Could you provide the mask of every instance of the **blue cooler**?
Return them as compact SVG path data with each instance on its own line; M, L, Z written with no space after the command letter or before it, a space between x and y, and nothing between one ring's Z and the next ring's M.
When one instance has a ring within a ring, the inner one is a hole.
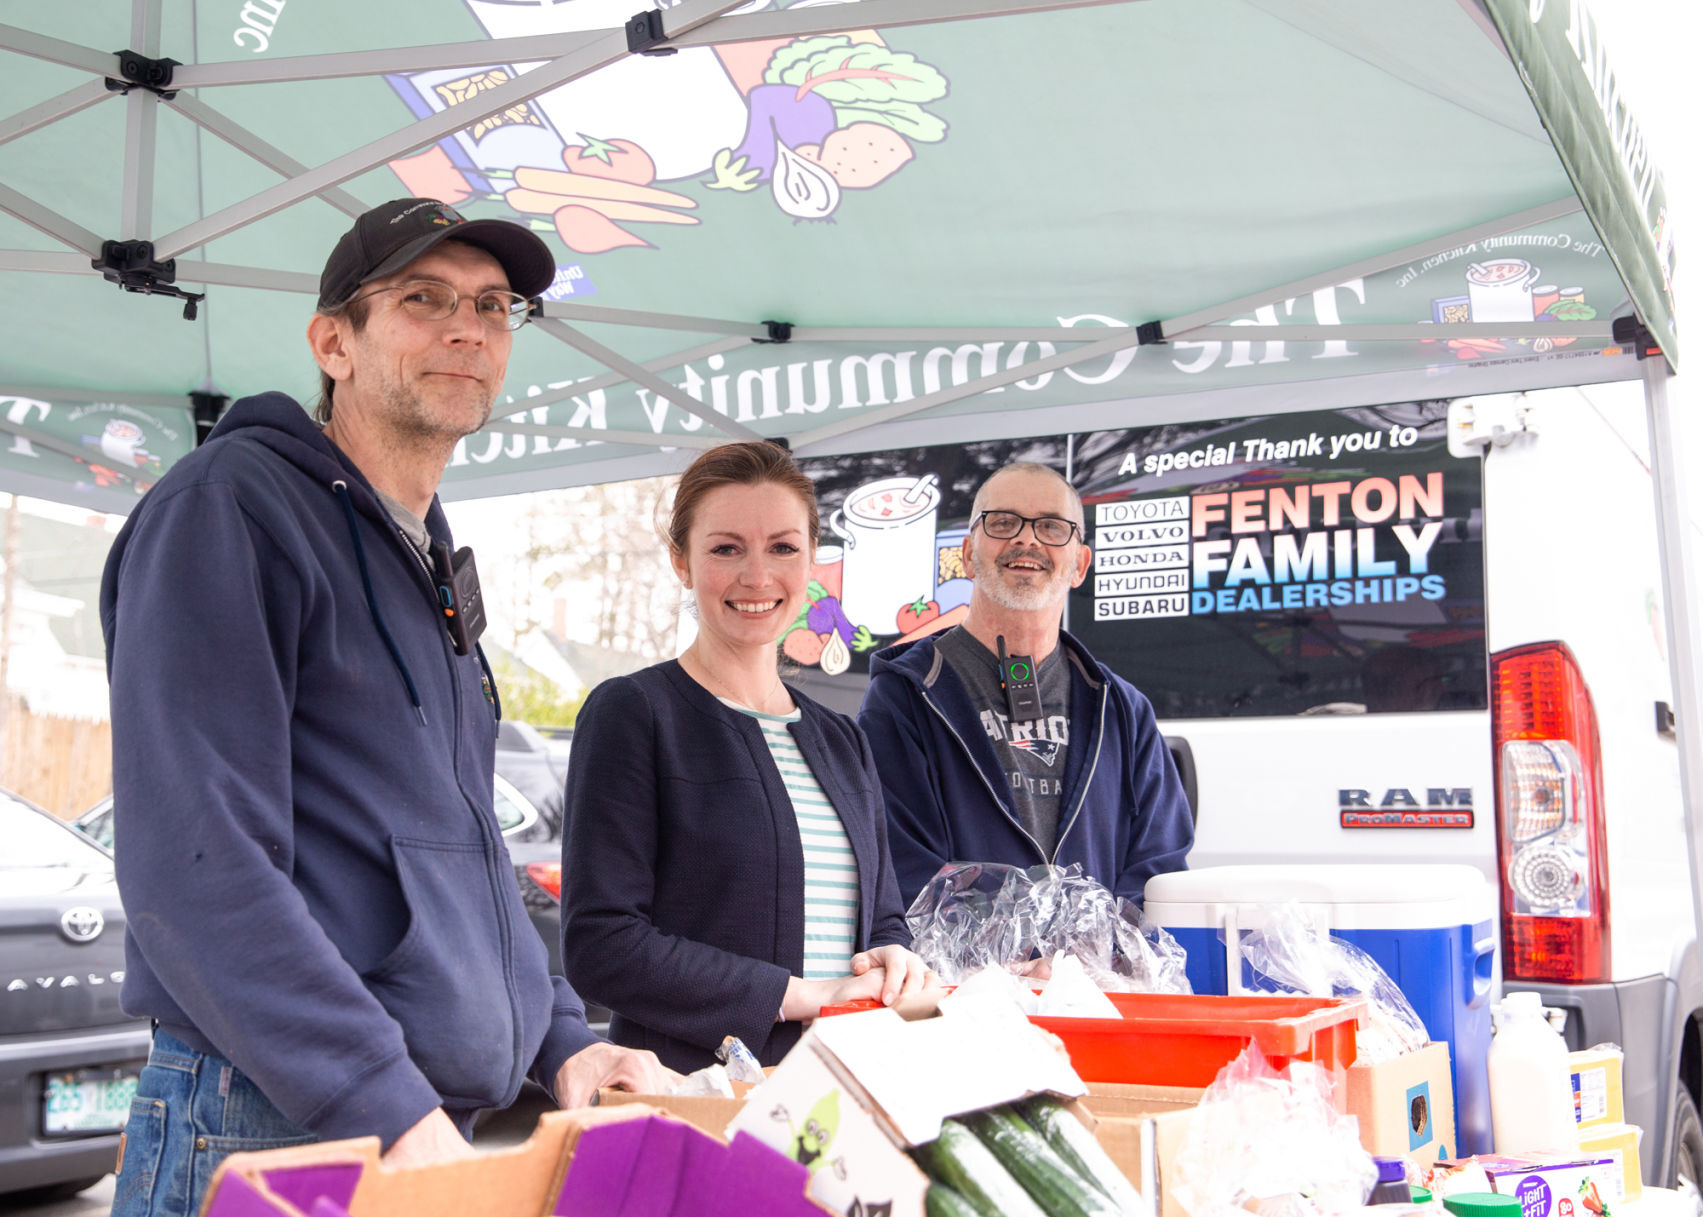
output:
M1489 1004L1495 957L1495 895L1481 871L1466 865L1365 865L1228 866L1157 875L1146 884L1146 915L1173 934L1187 952L1187 974L1196 994L1241 993L1251 982L1251 971L1236 953L1237 967L1228 966L1233 946L1242 933L1260 928L1266 909L1294 900L1301 905L1314 925L1358 947L1374 959L1405 994L1433 1040L1448 1043L1453 1071L1457 1135L1460 1155L1491 1152L1492 1140L1487 1061L1492 1032Z

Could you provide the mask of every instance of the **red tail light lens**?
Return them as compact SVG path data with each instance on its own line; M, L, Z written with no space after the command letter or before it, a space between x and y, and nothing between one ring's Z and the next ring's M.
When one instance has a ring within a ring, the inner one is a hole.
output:
M526 864L525 871L529 878L559 903L561 899L561 863L545 863L535 862Z
M1600 743L1593 703L1575 659L1564 643L1545 643L1507 650L1491 657L1492 721L1496 778L1496 811L1502 899L1503 972L1510 979L1572 983L1604 982L1610 979L1609 904Z

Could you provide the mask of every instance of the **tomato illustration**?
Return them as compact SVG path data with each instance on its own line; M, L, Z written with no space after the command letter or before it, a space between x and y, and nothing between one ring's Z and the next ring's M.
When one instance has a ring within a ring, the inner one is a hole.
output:
M940 615L940 607L938 601L920 598L915 602L901 607L898 611L896 618L897 631L901 634L907 634Z
M564 164L570 172L641 185L647 185L655 179L655 167L651 157L638 145L624 138L608 141L586 136L586 144L566 147L562 154Z

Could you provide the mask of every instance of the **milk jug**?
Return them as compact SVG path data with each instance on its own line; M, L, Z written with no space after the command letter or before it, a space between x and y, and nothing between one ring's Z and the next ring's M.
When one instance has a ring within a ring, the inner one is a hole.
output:
M1530 992L1506 993L1501 1004L1502 1020L1488 1052L1488 1068L1494 1142L1498 1154L1548 1150L1577 1152L1578 1130L1574 1117L1567 1045L1544 1017L1540 995Z

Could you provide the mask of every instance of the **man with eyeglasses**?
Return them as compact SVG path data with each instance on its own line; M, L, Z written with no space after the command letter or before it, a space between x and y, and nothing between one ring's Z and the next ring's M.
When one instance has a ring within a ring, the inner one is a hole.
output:
M328 257L307 336L323 385L316 420L282 392L237 401L206 441L150 490L112 545L100 595L112 698L116 867L128 916L124 1010L155 1021L154 1043L122 1141L113 1214L194 1214L215 1167L227 1153L324 1139L379 1136L388 1163L408 1165L464 1155L476 1112L512 1102L528 1075L566 1105L583 1105L602 1084L657 1092L674 1077L651 1054L614 1047L588 1030L581 1001L549 965L521 900L493 810L494 748L500 705L476 638L482 615L469 556L455 554L435 489L458 440L483 426L502 383L514 332L556 273L550 248L526 228L500 220L467 220L437 200L403 199L363 213Z
M858 719L879 763L896 874L907 905L942 865L956 862L1079 865L1118 896L1140 903L1146 881L1155 873L1183 869L1194 831L1186 797L1147 698L1060 629L1065 598L1086 577L1091 561L1080 498L1058 471L1022 461L997 470L977 491L961 553L974 581L967 617L950 631L877 652Z

